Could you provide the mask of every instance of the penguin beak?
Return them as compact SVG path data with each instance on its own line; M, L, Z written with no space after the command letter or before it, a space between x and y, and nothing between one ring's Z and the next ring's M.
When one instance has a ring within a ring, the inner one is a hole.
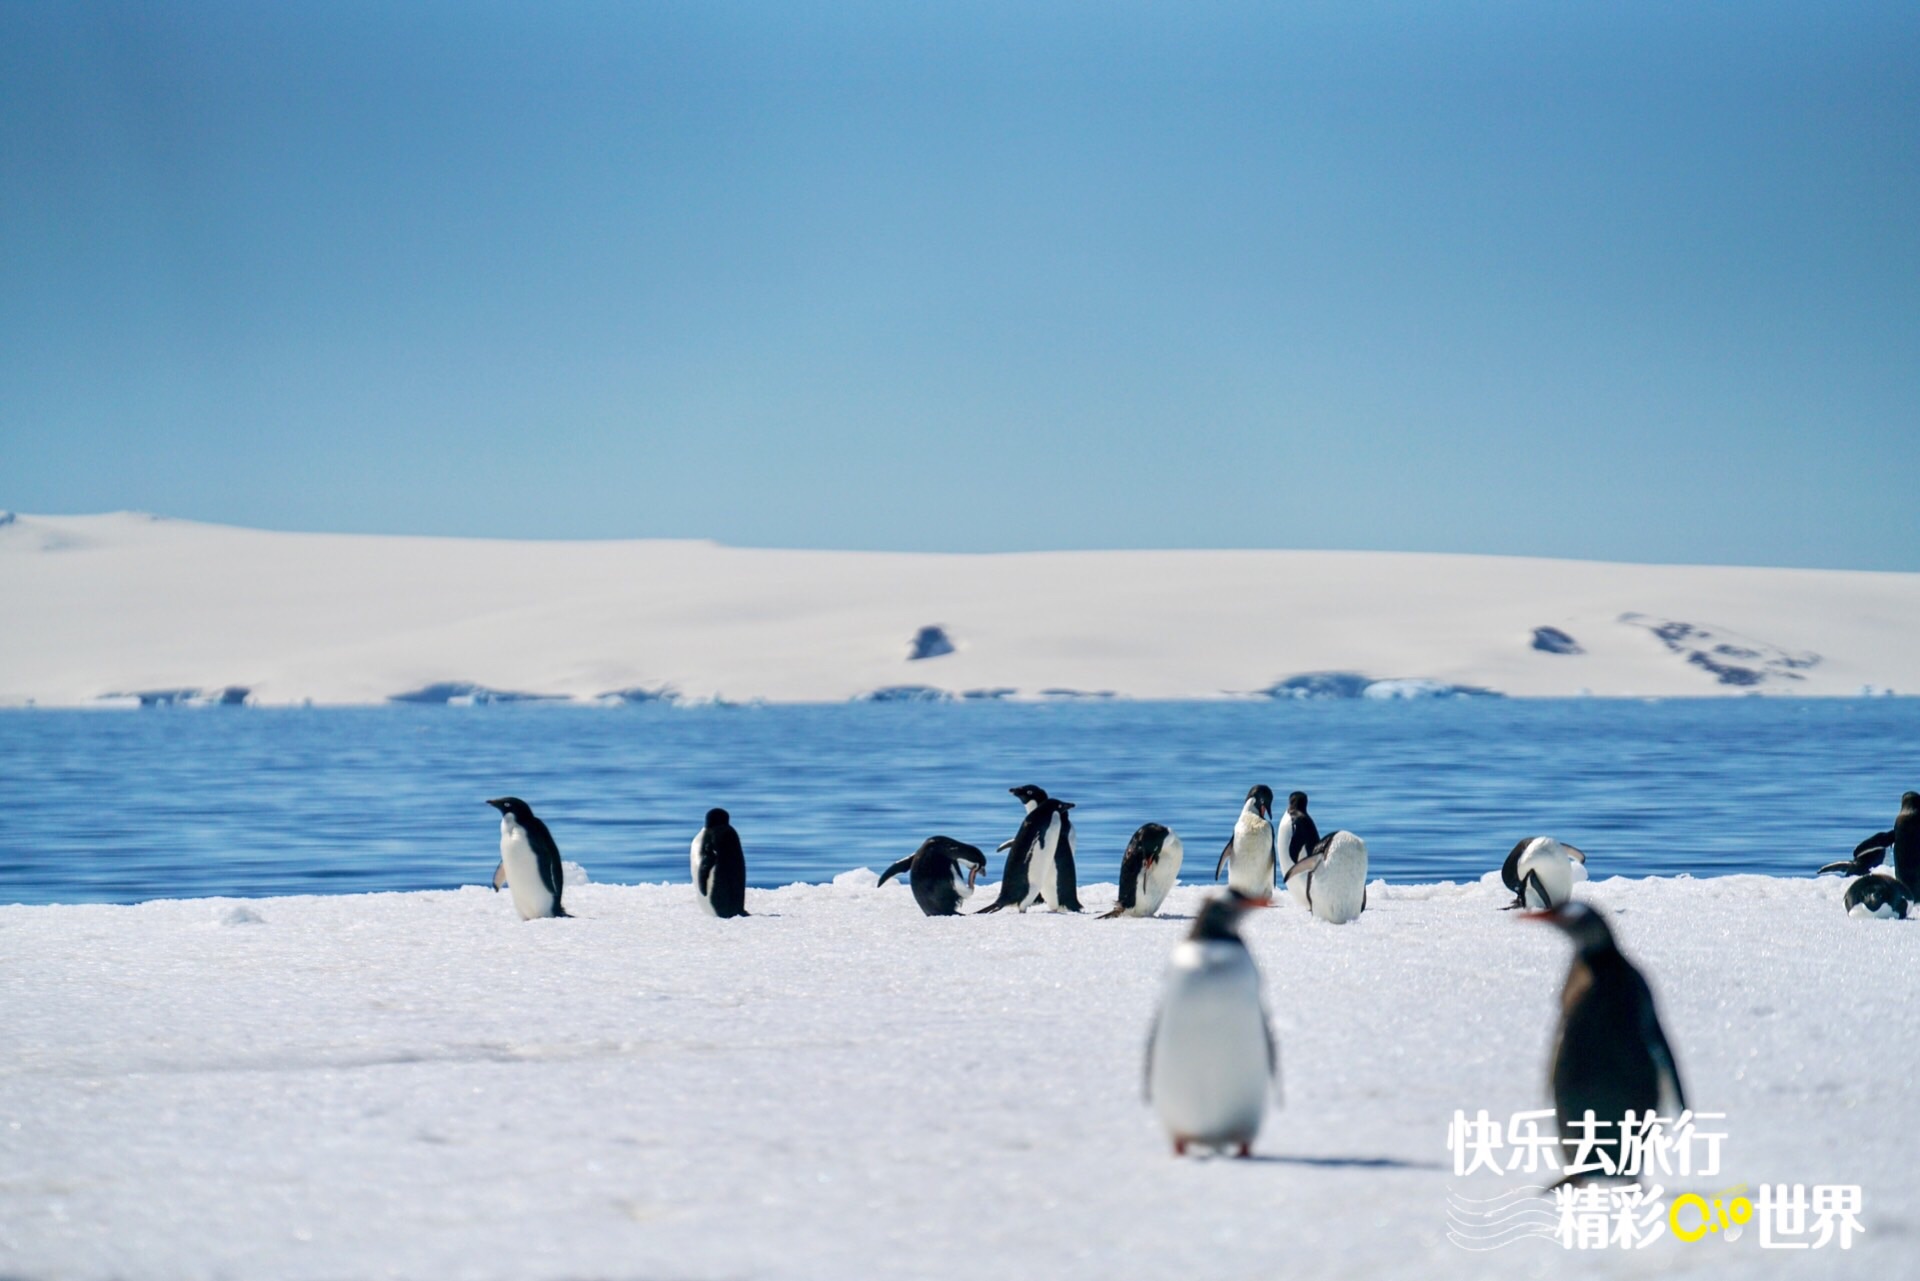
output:
M507 810L503 800L497 799L488 799L484 803L503 813Z

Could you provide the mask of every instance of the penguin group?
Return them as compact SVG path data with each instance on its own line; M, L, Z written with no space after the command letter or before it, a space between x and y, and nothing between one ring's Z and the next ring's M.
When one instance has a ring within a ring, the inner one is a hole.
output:
M1268 785L1251 786L1215 866L1214 880L1227 875L1226 891L1203 903L1186 938L1172 951L1146 1044L1144 1092L1180 1156L1198 1148L1248 1157L1270 1102L1280 1098L1279 1054L1264 1000L1260 972L1239 930L1248 912L1271 905L1278 886L1317 919L1342 925L1366 909L1367 845L1345 829L1321 836L1304 792L1294 791L1277 822ZM1680 1073L1645 976L1621 951L1601 911L1573 898L1573 887L1585 874L1586 853L1554 836L1523 837L1507 854L1498 874L1523 919L1551 924L1573 944L1547 1073L1564 1150L1594 1154L1602 1171L1617 1168L1627 1119L1687 1108ZM1015 835L998 848L1008 856L997 896L979 915L1043 904L1054 912L1080 912L1071 803L1027 783L1008 790L1026 809ZM1920 793L1908 791L1892 827L1858 842L1851 857L1818 870L1854 876L1843 900L1849 916L1904 920L1912 912L1920 876ZM525 801L508 795L486 802L501 814L500 859L493 880L525 919L563 917L564 869L556 841ZM878 885L903 876L925 916L957 916L986 870L988 858L978 847L938 834L881 873ZM1184 845L1167 826L1150 821L1133 832L1121 859L1118 901L1102 918L1154 916L1179 878ZM727 810L710 809L690 848L690 875L703 908L717 918L747 917L745 855Z

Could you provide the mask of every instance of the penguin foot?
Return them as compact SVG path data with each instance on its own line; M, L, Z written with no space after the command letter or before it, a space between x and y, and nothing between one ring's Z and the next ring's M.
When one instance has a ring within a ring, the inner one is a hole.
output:
M1235 1153L1235 1159L1250 1159L1252 1154L1250 1142L1242 1142L1238 1147Z
M1189 1144L1187 1139L1176 1136L1173 1140L1173 1149L1175 1157L1184 1157L1187 1153Z

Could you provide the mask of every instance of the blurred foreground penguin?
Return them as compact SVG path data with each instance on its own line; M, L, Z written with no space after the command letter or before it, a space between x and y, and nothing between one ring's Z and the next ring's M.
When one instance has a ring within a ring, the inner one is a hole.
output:
M690 850L691 873L702 903L710 913L722 919L749 915L744 906L746 874L742 845L725 809L716 808L708 810L703 829L694 837Z
M1679 1075L1650 990L1642 975L1619 951L1603 916L1589 905L1573 902L1553 911L1531 913L1520 919L1552 923L1570 938L1576 950L1562 993L1562 1011L1550 1068L1557 1123L1569 1165L1582 1141L1578 1124L1590 1110L1599 1124L1593 1128L1595 1158L1619 1167L1621 1125L1628 1110L1641 1117L1660 1110L1663 1093L1670 1098L1670 1117L1687 1106Z
M1586 856L1581 850L1550 837L1538 836L1522 839L1508 854L1500 871L1506 888L1515 893L1515 900L1503 910L1511 910L1523 907L1538 910L1556 909L1570 900L1575 879L1574 864L1585 865Z
M1839 872L1862 875L1880 867L1890 849L1894 857L1894 873L1904 884L1910 894L1920 891L1920 793L1908 791L1901 797L1901 807L1892 829L1874 835L1859 843L1851 859L1826 865L1820 869L1820 873Z
M985 871L986 857L978 848L937 834L924 841L914 854L888 867L879 878L880 885L897 875L907 872L914 899L927 916L956 915L961 902L972 895L977 878Z
M1335 924L1347 923L1362 913L1367 901L1368 850L1364 841L1355 834L1345 831L1336 831L1315 846L1312 852L1295 863L1285 874L1289 890L1314 915Z
M999 848L1009 852L997 900L979 914L993 913L1011 905L1023 913L1034 902L1043 898L1053 910L1080 911L1074 857L1074 840L1069 812L1074 803L1054 799L1036 785L1025 785L1009 789L1028 809L1016 836Z
M536 816L526 802L516 797L490 798L486 803L501 812L500 861L492 882L496 892L504 884L509 887L513 902L523 919L570 916L562 905L564 874L557 845L545 823Z
M1156 912L1175 883L1183 860L1183 845L1178 837L1162 824L1148 823L1136 830L1124 851L1119 883L1119 898L1115 907L1100 919L1108 919L1121 916L1149 917Z
M1270 903L1275 883L1276 832L1272 820L1272 789L1263 784L1250 787L1233 831L1217 862L1214 880L1218 882L1223 867L1227 869L1229 888L1259 905Z
M1177 946L1170 959L1160 1004L1148 1037L1145 1086L1147 1096L1170 1135L1176 1156L1196 1145L1248 1156L1262 1122L1270 1093L1278 1094L1277 1054L1262 999L1260 975L1237 929L1241 917L1254 902L1230 890L1226 896L1211 899L1201 908L1188 939Z

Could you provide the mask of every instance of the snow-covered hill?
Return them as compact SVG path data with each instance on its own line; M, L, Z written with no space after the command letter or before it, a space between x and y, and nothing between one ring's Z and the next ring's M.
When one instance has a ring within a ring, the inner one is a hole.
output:
M1049 697L1416 696L1475 689L1519 696L1673 696L1745 693L1836 695L1920 688L1920 575L1721 567L1652 566L1495 557L1343 552L1155 551L942 555L736 549L692 541L536 542L273 533L124 514L0 519L0 704L83 705L105 700L345 703L541 696L826 701L865 697Z

